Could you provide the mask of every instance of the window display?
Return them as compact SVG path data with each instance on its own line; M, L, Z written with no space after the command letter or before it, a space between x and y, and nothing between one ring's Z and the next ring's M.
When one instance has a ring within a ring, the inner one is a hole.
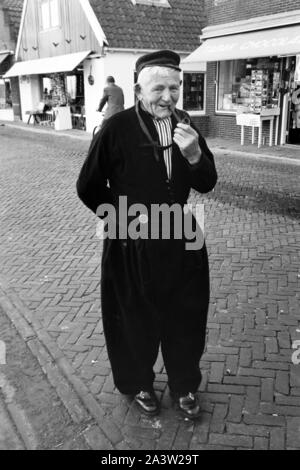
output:
M78 73L70 75L57 73L42 77L42 82L41 84L43 92L43 96L42 101L45 106L44 110L47 115L45 119L49 125L54 125L53 113L55 108L70 107L72 122L74 128L85 130L85 113L84 82L83 73ZM64 112L60 109L60 113Z
M204 91L205 73L184 73L183 78L183 108L188 111L200 111L204 110Z
M281 77L279 69L280 64L279 59L263 58L258 59L246 60L224 61L219 63L218 100L218 111L260 113L262 109L279 107L279 93Z

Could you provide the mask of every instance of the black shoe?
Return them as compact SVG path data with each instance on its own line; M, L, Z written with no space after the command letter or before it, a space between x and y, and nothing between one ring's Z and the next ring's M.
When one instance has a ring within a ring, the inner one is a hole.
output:
M188 395L183 396L179 396L173 397L173 401L176 408L185 418L194 419L198 418L200 415L201 410L198 397L195 394L191 393L186 394Z
M160 410L159 409L159 405L158 400L154 392L152 390L151 392L147 391L140 391L139 393L135 395L134 400L140 410L141 411L145 414L149 416L154 416L158 414Z

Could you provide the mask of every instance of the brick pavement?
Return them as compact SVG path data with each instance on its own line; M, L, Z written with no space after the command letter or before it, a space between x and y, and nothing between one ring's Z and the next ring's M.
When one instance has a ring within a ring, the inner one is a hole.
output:
M206 351L202 361L203 377L200 392L203 414L200 422L193 423L180 419L171 408L166 383L166 377L161 358L157 361L155 387L162 401L162 415L151 420L140 416L132 404L120 396L114 388L105 346L100 316L99 271L101 245L95 236L96 218L85 209L76 196L75 182L88 146L88 140L56 138L51 134L30 133L7 127L0 129L1 148L0 199L1 224L0 229L0 303L11 302L15 307L8 312L24 338L37 337L79 398L84 409L99 426L92 426L86 436L91 448L140 449L300 449L300 366L291 364L292 342L300 338L299 313L299 215L296 197L299 167L291 162L248 158L247 154L231 156L228 147L216 151L219 182L214 192L204 196L192 195L205 204L207 241L210 256L211 276L211 300ZM84 420L74 403L70 399L69 412L74 420ZM68 406L68 398L53 377L59 395ZM42 352L35 351L40 363L44 361ZM43 369L51 376L51 364Z

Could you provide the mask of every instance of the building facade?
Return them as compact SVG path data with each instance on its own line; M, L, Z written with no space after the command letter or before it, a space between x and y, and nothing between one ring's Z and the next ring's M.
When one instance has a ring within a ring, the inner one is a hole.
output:
M17 62L6 74L7 78L18 77L20 85L23 121L26 123L34 110L46 111L38 115L38 121L54 123L57 129L76 127L92 131L101 119L97 110L107 76L113 75L117 84L123 88L126 108L134 104L135 63L140 55L160 49L173 49L185 59L200 43L199 38L204 17L204 0L190 0L188 9L182 0L25 0L16 53ZM180 105L196 116L203 116L205 110L206 64L197 62L197 71L189 63L185 68L183 75L183 92ZM61 115L65 118L57 119Z
M206 116L198 119L198 124L209 136L239 139L250 142L256 141L257 132L262 132L257 138L263 143L294 144L300 143L300 0L249 0L245 1L235 0L205 0L207 23L202 32L201 40L202 44L186 59L186 64L191 63L196 69L196 63L206 61L207 69ZM257 131L255 127L262 128Z
M19 87L17 79L8 80L3 78L4 74L12 67L14 60L14 54L16 46L22 10L23 0L0 0L0 119L13 120L15 115L17 117L21 116L20 102Z

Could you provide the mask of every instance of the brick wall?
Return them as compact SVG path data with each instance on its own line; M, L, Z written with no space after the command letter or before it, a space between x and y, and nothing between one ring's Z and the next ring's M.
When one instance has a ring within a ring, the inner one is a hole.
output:
M242 20L250 19L255 17L279 13L300 9L300 0L205 0L205 4L207 21L208 26Z
M203 116L191 117L194 124L199 130L204 137L208 136L209 134L209 123L210 117L207 115Z

